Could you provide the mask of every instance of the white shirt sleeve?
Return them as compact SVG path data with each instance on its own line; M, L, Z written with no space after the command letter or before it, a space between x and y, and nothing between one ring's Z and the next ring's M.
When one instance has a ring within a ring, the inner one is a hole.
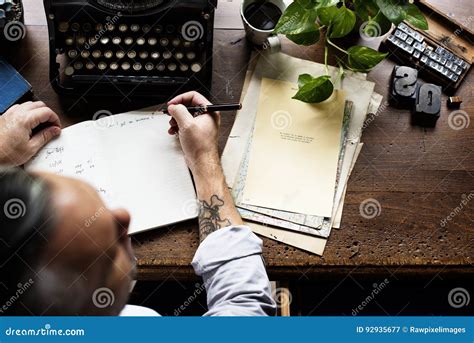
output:
M208 236L200 245L194 257L192 264L197 275L202 276L207 293L208 312L204 315L211 316L253 316L276 315L276 305L273 299L269 280L265 268L262 256L262 241L247 226L234 226L217 230Z

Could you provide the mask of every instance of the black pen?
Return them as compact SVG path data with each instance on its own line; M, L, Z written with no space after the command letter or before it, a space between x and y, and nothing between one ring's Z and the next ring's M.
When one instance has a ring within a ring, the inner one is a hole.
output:
M191 114L195 115L219 111L228 111L239 110L243 107L240 103L236 103L234 104L225 104L207 105L197 106L187 107L187 109ZM165 114L169 114L167 108L166 108L161 111Z

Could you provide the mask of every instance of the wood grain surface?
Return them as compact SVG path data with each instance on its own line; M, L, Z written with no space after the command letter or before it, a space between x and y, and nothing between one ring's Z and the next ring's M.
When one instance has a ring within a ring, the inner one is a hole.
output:
M474 137L472 72L457 93L463 99L462 110L471 124L467 127L456 131L449 124L449 115L452 111L447 108L444 94L441 117L433 130L410 125L410 109L397 109L387 106L389 81L394 62L386 59L369 74L368 79L376 83L376 91L385 97L380 111L370 118L362 138L365 144L349 181L341 229L332 232L323 258L286 245L264 238L264 255L270 276L274 279L299 279L303 277L315 279L350 273L372 274L376 273L452 275L464 274L473 275L474 243L474 199L463 204L462 199L470 199L469 194L474 193ZM48 35L41 1L25 0L28 37L16 48L2 51L34 88L36 98L45 102L57 112L66 126L90 118L98 110L106 109L116 113L151 105L145 102L111 101L100 99L84 99L78 102L59 98L49 85L48 72ZM199 242L196 220L183 223L134 236L133 241L138 260L139 280L196 279L190 264ZM215 19L221 23L230 22L229 29L223 23L215 30L214 74L211 100L218 102L239 100L251 48L245 40L244 31L238 27L239 15L236 4L226 4L227 11L221 11L219 15L234 20ZM323 50L320 44L309 47L299 47L285 40L282 51L297 57L323 62ZM376 199L381 205L380 214L371 220L362 217L359 210L360 204L368 198ZM223 115L220 149L224 147L235 117L235 113ZM356 31L345 43L353 43L360 38ZM361 43L377 48L379 40ZM443 226L441 222L449 216L450 220ZM334 56L330 56L330 63L334 65ZM444 5L450 5L451 1L445 0Z

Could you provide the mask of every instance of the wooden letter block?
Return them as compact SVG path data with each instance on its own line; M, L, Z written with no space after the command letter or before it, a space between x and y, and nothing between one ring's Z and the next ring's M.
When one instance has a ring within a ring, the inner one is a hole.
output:
M393 72L392 77L393 77L392 81L391 94L395 101L400 104L412 104L415 102L417 86L417 82L418 72L416 69L405 66L395 66Z
M416 99L416 103L414 115L413 119L415 124L423 126L434 127L440 115L441 105L441 87L436 85L427 83L420 86L417 92Z

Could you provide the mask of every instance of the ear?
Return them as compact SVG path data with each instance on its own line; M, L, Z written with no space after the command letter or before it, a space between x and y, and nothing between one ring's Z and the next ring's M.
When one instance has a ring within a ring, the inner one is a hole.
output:
M131 218L129 213L127 210L123 209L114 209L116 210L111 210L111 213L117 223L117 227L119 231L120 237L126 237L128 233L128 230Z

